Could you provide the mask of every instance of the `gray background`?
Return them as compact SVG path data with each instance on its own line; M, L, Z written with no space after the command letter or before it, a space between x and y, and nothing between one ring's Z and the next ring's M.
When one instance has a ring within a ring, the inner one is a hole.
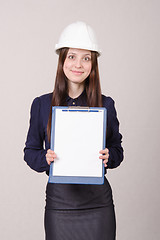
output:
M1 110L0 139L1 154L0 173L0 187L1 191L0 204L0 239L6 240L13 239L27 240L44 239L43 219L45 200L45 187L48 179L45 173L40 174L33 171L23 162L23 150L29 123L29 113L32 100L37 96L52 91L53 87L58 58L54 52L54 46L57 42L60 34L65 26L77 20L85 21L94 28L103 53L99 60L100 73L103 93L112 97L115 101L120 123L120 130L123 135L123 146L125 150L125 160L118 169L109 170L107 176L112 186L114 197L117 220L117 240L156 240L160 239L159 221L160 217L159 204L160 200L159 187L159 143L160 123L159 102L160 50L159 46L160 40L160 1L152 0L83 0L79 1L71 0L64 1L44 0L0 0L0 64L1 68L0 75L0 105Z

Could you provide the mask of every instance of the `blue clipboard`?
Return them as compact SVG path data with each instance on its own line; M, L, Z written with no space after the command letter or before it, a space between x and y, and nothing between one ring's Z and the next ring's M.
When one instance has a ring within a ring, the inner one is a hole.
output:
M66 116L71 118L70 122L74 125L74 120L73 116L78 116L74 114L79 114L83 119L85 115L86 120L89 116L93 115L93 117L97 116L101 114L101 119L102 127L101 125L102 132L101 137L102 135L102 147L98 150L104 149L106 145L106 136L107 114L107 109L102 107L103 108L97 107L89 107L91 108L85 107L68 107L54 106L56 107L52 107L52 112L51 133L51 143L50 148L57 153L55 150L56 146L56 138L58 134L56 130L56 125L57 127L58 120L63 118L63 116ZM75 174L68 175L61 173L63 174L55 174L56 166L57 162L56 161L60 161L61 159L57 160L50 165L50 169L48 182L51 183L73 184L103 184L104 182L105 168L102 160L98 158L97 161L101 161L99 165L98 166L100 165L100 175L96 176L83 176ZM79 121L79 124L81 124L81 117L78 117ZM64 130L62 129L62 136L61 136L63 139L63 134ZM72 142L67 143L66 141L66 144L70 144L68 146L72 144ZM58 119L58 114L60 115ZM64 129L66 129L65 125ZM78 165L77 163L77 167L78 169ZM75 160L76 162L76 157Z

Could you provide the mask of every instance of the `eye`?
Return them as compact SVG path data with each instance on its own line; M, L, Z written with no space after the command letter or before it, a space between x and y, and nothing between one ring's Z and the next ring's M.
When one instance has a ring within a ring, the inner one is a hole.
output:
M74 59L75 56L73 55L69 55L68 58L70 59Z
M90 61L92 59L89 57L84 57L85 62L86 61Z

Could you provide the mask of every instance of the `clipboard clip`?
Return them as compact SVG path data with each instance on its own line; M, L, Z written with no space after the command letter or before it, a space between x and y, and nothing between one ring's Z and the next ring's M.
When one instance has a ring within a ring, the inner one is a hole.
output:
M89 107L81 106L69 106L68 109L78 109L76 110L81 109L89 110Z
M81 106L70 106L66 109L61 111L72 112L89 112L87 113L94 112L99 112L99 110L95 110L90 108L91 107L87 107L83 106L85 107Z

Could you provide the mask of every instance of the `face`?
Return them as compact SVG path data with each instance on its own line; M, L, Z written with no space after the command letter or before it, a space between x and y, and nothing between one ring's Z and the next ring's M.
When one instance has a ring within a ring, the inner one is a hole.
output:
M85 80L89 75L91 71L92 64L91 63L91 51L87 50L80 49L76 49L70 48L67 54L66 58L64 62L63 69L64 73L66 76L69 82L69 84L83 84Z

